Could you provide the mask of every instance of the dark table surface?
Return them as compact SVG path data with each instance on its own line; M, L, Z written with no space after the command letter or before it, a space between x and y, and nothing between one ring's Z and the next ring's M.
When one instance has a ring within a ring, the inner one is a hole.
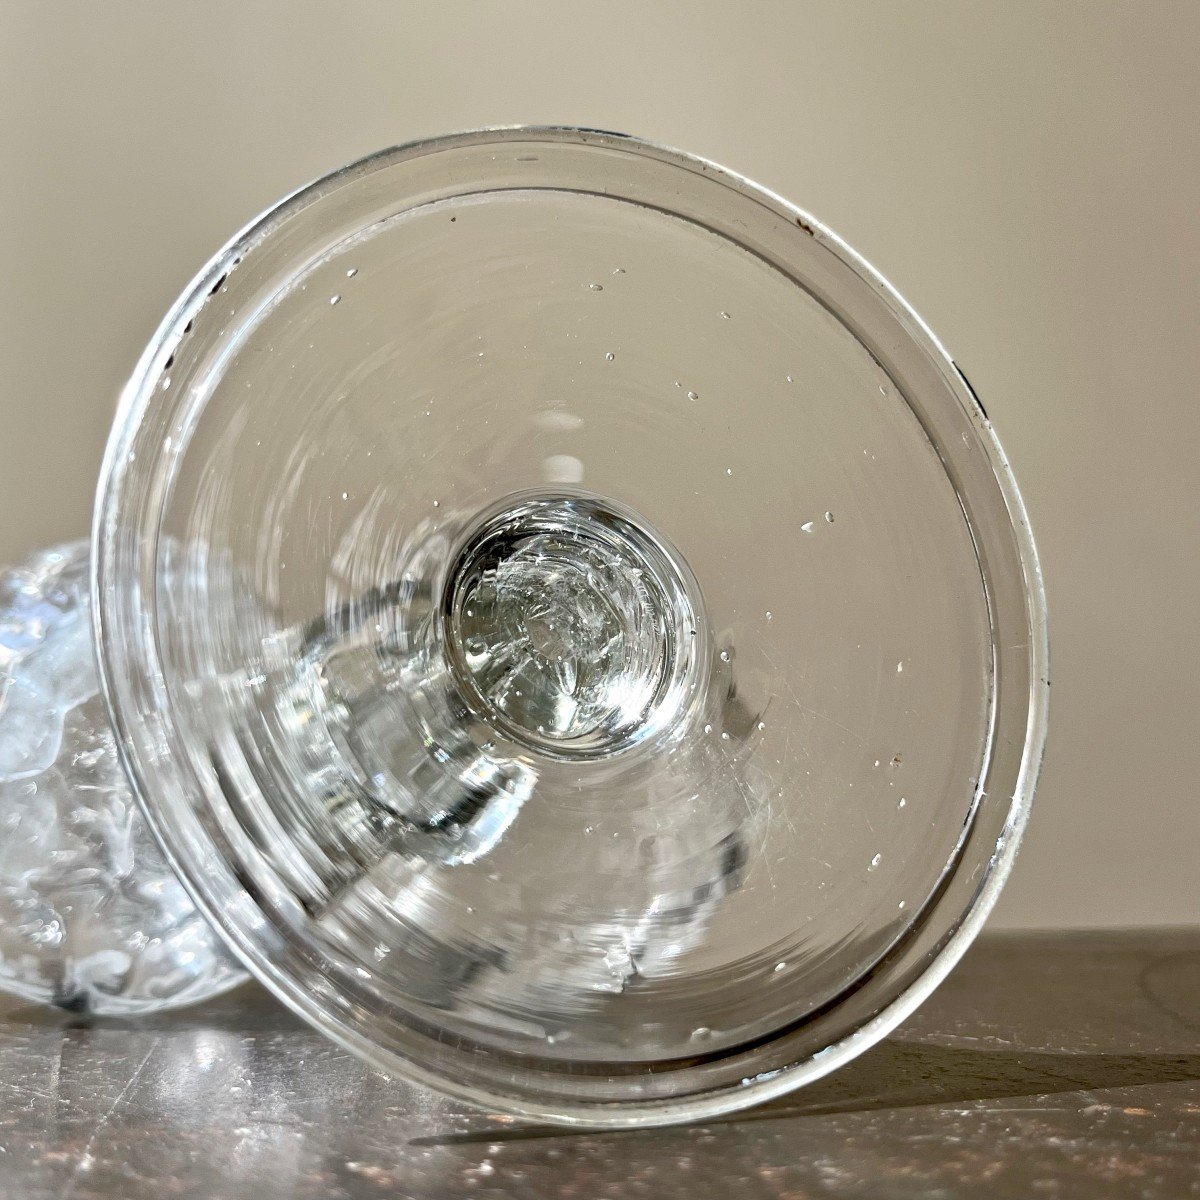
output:
M1183 1197L1200 1194L1200 930L985 936L932 999L892 1037L832 1077L749 1113L694 1126L599 1135L540 1128L477 1113L378 1075L292 1017L256 986L246 985L212 1004L137 1022L89 1021L0 1000L0 1196L17 1200L48 1197L201 1198L414 1197L729 1198L882 1197Z

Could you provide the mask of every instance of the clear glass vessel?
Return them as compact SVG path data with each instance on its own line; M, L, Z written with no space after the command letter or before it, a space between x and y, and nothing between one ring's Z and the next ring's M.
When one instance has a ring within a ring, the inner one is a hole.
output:
M210 924L196 910L141 817L121 764L102 698L92 651L89 587L89 544L83 540L44 549L18 569L0 570L0 989L30 1001L82 1014L138 1015L209 999L247 977Z
M379 1067L465 1099L545 1121L630 1127L704 1117L753 1104L819 1077L884 1036L939 982L978 931L1012 864L1041 760L1047 696L1045 608L1034 546L1013 477L983 411L943 347L885 281L813 217L722 167L625 136L584 130L513 127L388 149L305 187L255 221L214 258L167 315L128 384L105 460L94 527L93 612L102 683L125 766L149 821L190 895L249 969L297 1013Z

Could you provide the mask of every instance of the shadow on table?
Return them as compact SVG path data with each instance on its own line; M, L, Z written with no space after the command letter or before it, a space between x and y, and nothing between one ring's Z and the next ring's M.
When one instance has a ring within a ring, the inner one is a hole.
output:
M1039 1052L994 1048L948 1047L892 1038L801 1091L746 1111L710 1121L707 1125L784 1120L913 1107L951 1105L1195 1080L1200 1077L1200 1055ZM154 1030L218 1029L244 1034L288 1032L316 1039L321 1037L256 984L246 984L204 1005L137 1018L106 1018L32 1006L5 1010L4 1023L24 1027L102 1028L107 1025ZM432 1146L580 1136L580 1132L560 1127L521 1125L499 1128L491 1124L479 1130L414 1138L411 1144Z
M1081 1054L951 1048L891 1039L879 1045L831 1075L806 1087L803 1091L705 1124L775 1121L913 1107L948 1105L1194 1080L1200 1077L1200 1055ZM414 1145L445 1145L579 1135L564 1128L527 1126L502 1130L494 1129L412 1139Z

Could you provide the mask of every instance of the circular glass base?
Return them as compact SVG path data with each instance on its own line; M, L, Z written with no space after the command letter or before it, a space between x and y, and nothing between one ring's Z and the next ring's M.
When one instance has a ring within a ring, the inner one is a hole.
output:
M786 202L711 164L614 134L515 128L402 147L360 162L291 197L230 243L171 311L130 383L108 452L94 534L101 676L133 781L188 888L253 971L298 1012L374 1063L476 1102L562 1122L634 1126L722 1112L803 1084L883 1036L934 986L978 930L1011 864L1034 783L1044 733L1046 645L1041 580L1019 497L990 427L946 353L893 291L835 237Z

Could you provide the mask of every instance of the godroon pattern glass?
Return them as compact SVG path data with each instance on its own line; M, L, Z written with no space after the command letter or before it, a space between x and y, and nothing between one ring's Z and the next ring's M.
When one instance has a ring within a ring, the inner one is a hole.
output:
M141 1015L213 998L246 978L217 933L196 909L141 818L121 764L101 694L92 649L88 541L80 540L43 549L18 568L0 570L0 991L79 1014Z
M128 384L105 461L94 531L94 611L103 685L129 773L149 819L192 896L254 973L297 1012L379 1067L477 1103L552 1122L626 1127L695 1118L746 1106L813 1080L881 1038L937 984L977 932L1008 873L1029 807L1044 738L1047 693L1044 603L1036 555L1017 489L989 423L947 354L895 292L839 239L798 208L717 165L617 134L513 127L388 149L318 181L269 210L219 253L168 314Z

